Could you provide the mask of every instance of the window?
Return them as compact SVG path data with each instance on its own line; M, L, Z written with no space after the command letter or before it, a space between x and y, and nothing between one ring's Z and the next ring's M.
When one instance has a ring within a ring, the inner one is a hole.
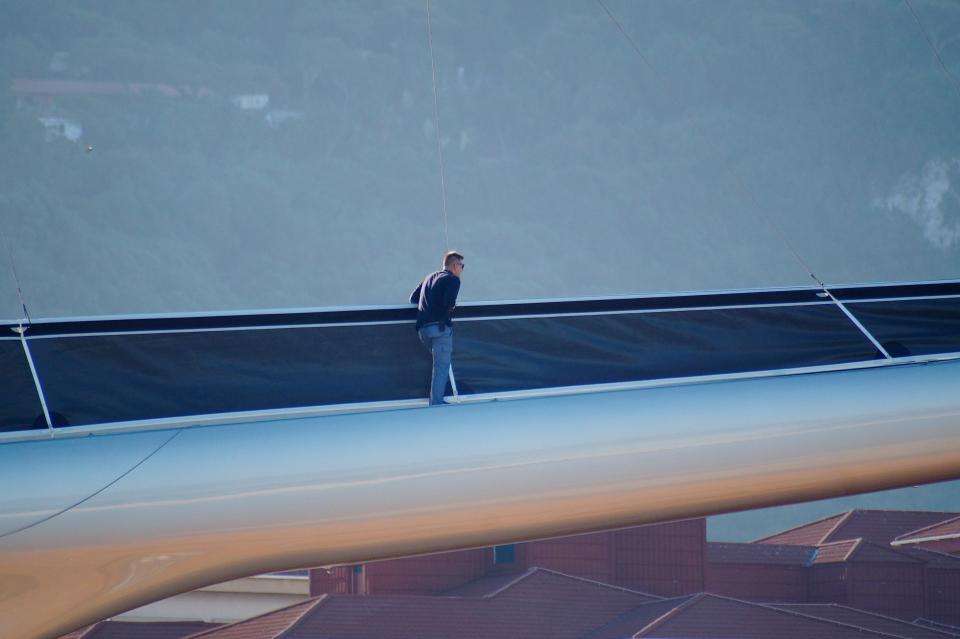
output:
M494 564L510 564L515 563L516 557L516 544L508 544L506 545L499 545L494 547Z

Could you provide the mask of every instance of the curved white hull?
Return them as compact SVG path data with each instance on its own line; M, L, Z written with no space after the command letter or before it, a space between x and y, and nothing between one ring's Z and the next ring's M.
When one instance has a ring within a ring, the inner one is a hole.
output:
M136 606L204 585L259 572L360 561L583 532L942 480L960 476L960 362L954 361L431 408L342 415L8 444L3 476L17 488L0 496L0 509L11 532L0 538L0 616L6 637L52 637ZM93 487L75 484L74 469L96 461L99 448L130 452L120 477ZM26 512L34 492L48 507Z

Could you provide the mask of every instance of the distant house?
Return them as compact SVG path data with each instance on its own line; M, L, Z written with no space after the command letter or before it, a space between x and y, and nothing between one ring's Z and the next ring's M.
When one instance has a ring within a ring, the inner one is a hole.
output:
M945 521L941 521L898 536L890 545L897 547L912 548L918 548L952 554L960 555L960 517L955 517Z
M274 109L267 112L265 116L265 120L270 127L275 129L291 121L302 119L305 114L301 111L297 111L277 109Z
M128 95L139 96L157 95L174 98L189 96L200 98L209 98L215 95L209 87L180 84L175 85L159 83L130 83L91 81L24 79L13 79L10 88L14 96L21 98L31 98L52 97L69 95L124 96Z
M50 116L38 118L39 122L43 125L46 131L46 137L49 142L59 138L65 138L71 142L78 143L82 137L83 130L81 124L62 117Z
M397 639L513 639L621 639L632 637L706 639L756 637L839 639L945 639L955 635L931 627L837 605L766 605L705 593L664 598L540 568L532 568L490 589L481 589L468 594L424 595L356 595L328 594L235 624L209 628L187 636L191 639L366 639L377 636ZM124 639L155 639L161 636L152 628L127 626ZM102 639L97 636L85 636L81 639Z
M891 540L951 536L958 512L850 510L748 543L707 542L705 519L696 519L485 548L309 570L309 596L306 571L273 577L247 579L172 598L97 625L68 639L267 639L468 638L620 639L631 637L741 638L746 637L865 639L872 637L919 639L960 637L960 557ZM222 627L177 627L176 620L232 622ZM284 578L297 588L278 588Z
M267 107L270 102L270 98L269 94L241 94L231 97L231 103L235 106L243 110L261 110Z

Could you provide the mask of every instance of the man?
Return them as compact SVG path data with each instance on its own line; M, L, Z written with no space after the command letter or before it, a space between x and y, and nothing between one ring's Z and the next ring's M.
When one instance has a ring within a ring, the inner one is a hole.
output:
M432 355L433 363L430 396L430 405L449 404L443 398L452 357L453 343L453 328L451 314L455 307L460 285L460 280L464 267L464 256L454 251L450 251L444 257L442 270L429 274L413 292L410 297L410 302L418 305L416 327L421 341Z

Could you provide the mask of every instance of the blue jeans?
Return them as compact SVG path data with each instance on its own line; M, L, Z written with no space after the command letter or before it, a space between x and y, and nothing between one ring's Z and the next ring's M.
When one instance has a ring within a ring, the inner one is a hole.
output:
M452 357L453 341L453 328L442 324L431 323L421 327L418 332L420 339L423 344L432 355L433 362L430 395L430 404L433 405L445 403L443 399Z

